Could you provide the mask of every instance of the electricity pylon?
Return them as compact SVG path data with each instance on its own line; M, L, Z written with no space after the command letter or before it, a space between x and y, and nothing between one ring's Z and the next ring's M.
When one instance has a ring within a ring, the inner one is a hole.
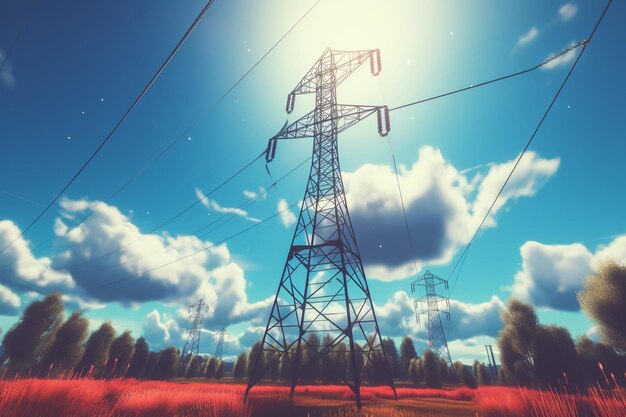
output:
M350 51L338 51L326 49L321 57L289 95L287 101L287 113L293 110L296 95L315 93L315 109L290 125L285 124L278 134L269 140L266 156L267 163L274 158L278 140L313 137L313 152L311 168L297 224L262 341L262 349L268 359L264 365L256 355L245 395L259 382L276 361L287 362L292 373L290 382L292 396L304 368L303 349L307 351L307 360L318 360L327 354L347 354L348 369L329 369L354 392L357 406L361 406L360 390L363 371L369 362L378 361L387 372L388 381L395 395L395 387L388 367L374 308L347 206L339 162L337 137L339 133L377 112L379 132L384 137L390 129L388 108L384 106L341 105L336 102L337 87L362 64L369 60L372 74L377 76L380 71L380 55L378 50ZM309 345L307 337L314 333L331 335L332 342L316 346Z
M221 361L223 356L224 348L228 345L228 341L230 337L230 333L225 330L223 327L221 330L215 333L214 337L214 341L216 341L216 348L214 356Z
M448 290L448 281L433 274L428 269L424 274L411 284L411 290L414 295L417 291L418 287L425 287L425 295L414 299L414 305L416 312L416 319L419 324L421 315L426 315L430 350L439 357L445 360L448 366L452 366L452 362L448 348L447 342L441 318L441 313L445 314L448 320L450 319L449 308L449 298L437 293L437 286L442 285ZM441 308L440 303L445 304L445 309Z
M199 351L200 341L201 327L204 316L208 313L208 306L201 297L200 299L189 307L188 312L188 316L187 339L182 350L181 361L181 365L186 365L193 355L198 355Z
M492 345L485 345L488 360L490 368L492 375L493 383L495 384L498 379L498 375L496 363L494 353L493 355L493 350Z

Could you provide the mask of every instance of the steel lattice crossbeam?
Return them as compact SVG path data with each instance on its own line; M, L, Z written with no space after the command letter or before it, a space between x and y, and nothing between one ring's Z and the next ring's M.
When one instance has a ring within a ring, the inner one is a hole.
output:
M301 375L304 348L316 358L339 352L347 353L348 371L336 376L351 388L360 407L360 390L365 364L376 359L384 360L384 367L389 371L378 325L347 205L340 169L337 142L338 134L374 113L378 113L380 134L385 136L389 128L388 108L383 106L338 105L336 98L336 87L362 64L369 60L374 76L380 71L380 56L378 50L346 52L327 49L309 72L288 96L287 111L292 111L296 95L315 93L315 109L290 125L286 125L269 141L266 159L269 163L274 157L277 140L313 137L313 152L311 168L297 224L262 341L263 351L269 359L264 366L259 366L260 360L254 362L246 393L259 382L276 361L288 361L292 373L291 382L292 395ZM332 342L310 347L307 338L311 333L330 335ZM389 386L395 391L391 373L387 371Z
M201 297L200 299L189 307L188 312L188 321L187 338L183 348L180 362L182 365L186 365L193 355L198 355L199 353L201 327L204 316L208 313L208 306Z

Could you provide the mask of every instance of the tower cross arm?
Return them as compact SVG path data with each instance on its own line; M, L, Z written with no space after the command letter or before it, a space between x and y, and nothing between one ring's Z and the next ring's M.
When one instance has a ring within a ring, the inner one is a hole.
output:
M284 127L274 138L277 139L296 139L301 138L314 137L314 128L317 123L322 123L332 121L336 123L337 134L351 127L360 121L375 113L378 110L385 106L374 106L346 105L338 104L334 106L336 109L335 116L327 120L315 120L315 111L312 111L291 124Z

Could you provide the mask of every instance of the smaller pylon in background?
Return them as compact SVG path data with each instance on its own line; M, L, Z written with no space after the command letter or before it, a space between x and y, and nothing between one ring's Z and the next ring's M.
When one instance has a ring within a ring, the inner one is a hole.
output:
M494 383L498 380L498 374L496 364L495 357L493 353L492 345L485 345L488 360L492 375L492 379Z
M188 312L188 316L187 339L182 350L180 365L186 365L193 355L198 355L199 353L201 328L204 316L208 314L209 308L202 298L201 298L189 307Z
M414 305L416 312L416 319L419 324L421 315L426 315L429 340L429 348L433 353L447 362L448 366L452 366L452 361L449 352L440 313L444 313L449 321L450 317L449 311L449 298L437 293L437 286L443 285L446 290L448 289L448 281L433 274L428 269L424 274L411 284L411 290L414 295L417 291L418 287L425 287L425 295L420 297L414 298ZM445 304L445 308L441 308L441 304Z
M213 338L216 343L216 348L214 356L220 361L222 361L223 354L224 352L224 348L228 346L228 342L230 338L231 334L224 329L226 328L222 328L221 330L215 333Z

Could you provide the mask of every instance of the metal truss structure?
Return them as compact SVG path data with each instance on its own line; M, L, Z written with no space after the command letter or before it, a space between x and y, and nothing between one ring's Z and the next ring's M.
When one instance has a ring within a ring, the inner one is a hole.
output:
M209 308L202 298L201 298L189 307L188 312L188 317L187 338L182 351L180 364L184 367L193 355L198 355L199 353L201 329L202 323L205 315L208 314Z
M411 290L413 294L417 293L419 287L424 287L424 291L425 295L418 298L414 298L414 305L416 313L416 321L420 322L420 316L427 315L427 325L429 341L429 347L433 353L447 362L448 366L452 366L452 362L448 348L441 317L441 313L445 314L448 320L450 319L449 306L449 298L437 293L437 286L443 285L446 290L448 289L448 281L433 274L428 269L425 273L411 284ZM441 308L441 304L445 304L445 308Z
M272 366L287 363L291 373L291 395L301 378L305 362L339 354L346 355L348 369L329 369L354 392L357 406L361 406L360 390L364 369L374 361L380 361L387 374L388 382L395 395L395 388L387 362L377 321L356 239L349 215L339 163L337 135L375 112L378 116L378 131L384 137L390 129L388 107L382 106L340 105L336 99L337 86L365 62L369 60L373 76L380 72L380 55L378 50L342 51L327 49L302 80L288 96L287 113L293 110L296 96L302 94L315 94L315 109L295 122L282 128L279 133L269 140L266 156L267 163L274 158L278 140L313 137L313 152L311 168L297 224L262 341L265 363L255 358L245 396L260 381ZM315 347L308 340L311 334L328 335L327 342Z
M485 345L488 361L492 376L492 380L494 384L495 384L498 379L498 373L494 353L493 355L493 350L492 345Z
M228 342L230 338L231 334L224 329L226 328L223 328L214 335L214 340L216 343L216 348L214 356L221 361L222 361L224 350L224 348L228 346Z

